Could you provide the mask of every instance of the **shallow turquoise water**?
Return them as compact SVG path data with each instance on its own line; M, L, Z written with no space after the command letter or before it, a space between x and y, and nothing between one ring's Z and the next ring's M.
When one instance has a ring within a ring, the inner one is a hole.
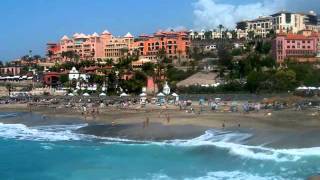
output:
M244 179L303 179L320 171L320 148L278 150L261 147L247 146L240 143L251 135L235 132L225 132L214 130L209 130L202 136L189 140L179 140L160 142L143 142L90 136L75 134L73 130L85 125L48 126L29 128L23 125L0 124L0 179L21 179L25 180L42 179L50 180L61 179L70 179L74 180L91 179L202 179Z

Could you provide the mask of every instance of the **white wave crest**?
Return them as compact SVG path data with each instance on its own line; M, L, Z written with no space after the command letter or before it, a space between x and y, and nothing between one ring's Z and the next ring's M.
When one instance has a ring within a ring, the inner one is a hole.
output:
M210 172L205 175L205 176L194 178L185 178L185 180L235 180L233 179L242 180L281 180L285 180L281 177L271 177L273 176L264 177L248 173L244 172L236 171L230 171L232 172L226 171L219 171L215 172Z
M186 146L212 146L223 149L227 150L230 154L238 156L245 158L261 160L271 160L279 162L294 161L299 161L302 157L311 156L320 156L320 147L307 148L295 149L276 149L260 146L253 146L241 144L241 142L251 137L251 134L241 133L225 132L214 130L207 130L205 134L199 137L193 139L187 140L180 140L166 141L161 145ZM158 143L159 145L162 143Z
M235 171L216 171L214 172L209 172L206 174L202 176L189 178L180 178L178 179L189 180L236 180L234 179L239 180L283 180L287 179L279 176L275 176L269 175L265 177L260 175L251 174L247 172ZM144 180L148 179L157 180L175 180L178 178L174 178L162 173L158 174L152 174L148 176L151 176L144 179L135 179L138 180ZM298 179L291 179L294 180L300 180Z
M0 136L1 138L10 139L27 140L40 141L62 141L79 140L83 139L84 135L73 133L72 131L81 127L86 126L86 124L76 125L63 125L49 126L33 127L28 127L22 124L6 124L0 123Z
M235 132L231 132L215 130L208 130L202 135L196 138L188 140L169 140L160 142L150 141L141 141L117 138L103 137L99 137L92 135L86 135L73 132L75 130L88 125L87 124L73 125L57 125L33 127L28 127L22 124L6 124L0 123L0 138L24 140L41 141L68 141L91 140L100 140L101 143L108 145L116 144L125 145L141 145L146 146L150 145L165 146L190 147L207 146L211 146L228 151L229 154L243 158L262 160L268 160L280 162L297 161L303 157L320 156L320 147L297 149L276 149L260 146L253 146L241 144L246 140L252 136L251 134Z

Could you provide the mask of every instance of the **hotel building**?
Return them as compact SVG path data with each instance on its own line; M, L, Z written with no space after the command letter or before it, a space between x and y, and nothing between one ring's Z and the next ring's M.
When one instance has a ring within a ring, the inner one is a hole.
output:
M124 55L132 54L134 49L135 49L134 42L134 36L129 33L128 33L123 37L115 37L111 36L103 43L104 53L104 58L112 59L116 61L121 57L126 56Z
M236 35L240 38L244 37L245 36L241 34L245 33L247 35L250 31L254 32L254 35L257 36L264 38L268 36L267 35L273 28L273 18L269 16L265 17L260 17L256 19L250 21L246 21L238 22L237 25L237 31L238 35Z
M171 31L169 32L158 32L151 36L147 35L141 35L135 42L135 46L136 44L138 51L139 49L140 56L151 60L155 60L157 57L158 52L162 49L165 51L168 58L177 59L181 58L182 59L188 58L187 57L190 44L190 41L186 32L177 32Z
M273 55L279 64L280 63L284 62L284 60L289 58L301 62L309 61L313 61L317 60L317 55L319 55L319 35L315 33L307 34L309 35L303 34L290 34L292 33L287 34L281 33L282 34L278 34L273 43Z
M51 61L55 61L62 60L62 61L69 60L68 57L63 57L64 54L71 51L78 55L80 60L93 60L110 58L116 60L123 56L126 52L131 53L133 46L133 41L134 37L129 33L123 37L115 37L107 31L103 31L100 36L98 33L94 33L91 35L86 35L82 33L75 33L70 39L68 36L64 35L61 39L59 43L48 43L47 46L48 55L50 54L50 57L48 57Z
M308 13L296 13L285 11L281 11L266 17L260 17L254 20L246 21L242 21L237 23L236 30L238 34L237 37L243 37L243 32L247 38L248 32L253 31L255 36L259 36L265 38L268 33L272 30L276 33L297 33L304 30L311 30L316 32L320 32L320 19L315 12L311 11Z

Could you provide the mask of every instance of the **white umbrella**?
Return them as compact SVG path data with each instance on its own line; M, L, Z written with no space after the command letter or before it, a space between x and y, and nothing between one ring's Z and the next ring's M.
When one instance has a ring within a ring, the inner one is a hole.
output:
M69 93L68 96L74 96L74 94L73 93Z
M91 96L87 93L84 93L83 96Z
M120 97L127 97L128 95L127 94L123 92L123 93L120 94Z
M99 96L106 96L106 93L100 93Z
M176 97L180 96L178 94L174 93L172 93L172 96Z
M164 97L165 95L164 94L160 92L160 93L157 94L158 97Z
M309 87L310 90L316 90L318 88L314 87Z
M297 90L308 90L308 88L304 86L302 87L298 87Z
M142 93L138 96L143 97L147 96L147 94L146 93Z

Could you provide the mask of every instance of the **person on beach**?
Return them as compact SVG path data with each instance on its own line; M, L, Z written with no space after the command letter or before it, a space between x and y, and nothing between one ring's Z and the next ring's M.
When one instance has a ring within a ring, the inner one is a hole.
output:
M167 116L167 122L169 125L170 121L170 117L169 114L165 115Z
M142 124L143 129L145 129L146 125L146 121L143 121Z
M149 117L147 117L145 123L146 121L146 127L149 127Z

